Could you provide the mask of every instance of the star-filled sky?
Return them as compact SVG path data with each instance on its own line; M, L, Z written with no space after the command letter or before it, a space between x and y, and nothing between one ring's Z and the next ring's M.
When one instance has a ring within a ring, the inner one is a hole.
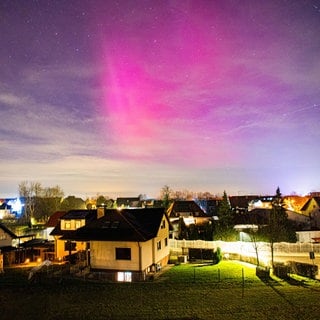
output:
M225 190L229 195L258 194L273 194L278 186L284 194L303 194L320 189L320 0L121 0L117 1L73 0L0 0L0 106L1 124L0 197L16 196L20 181L38 181L44 186L60 186L66 195L91 196L102 194L112 197L145 194L151 197L158 197L162 186L168 185L175 190L207 191L219 195Z

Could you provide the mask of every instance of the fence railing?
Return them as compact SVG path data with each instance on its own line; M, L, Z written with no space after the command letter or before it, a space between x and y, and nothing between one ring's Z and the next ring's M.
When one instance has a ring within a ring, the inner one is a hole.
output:
M262 242L244 242L240 241L234 242L214 241L194 240L182 240L170 239L169 244L171 251L181 251L184 249L192 248L207 249L212 249L216 250L218 247L225 253L235 253L240 254L246 252L246 253L255 252L255 247L259 249L259 251L270 251L270 243ZM316 253L320 253L320 244L316 243L291 243L282 242L278 243L274 243L274 253L291 254L301 254L307 253L312 251Z

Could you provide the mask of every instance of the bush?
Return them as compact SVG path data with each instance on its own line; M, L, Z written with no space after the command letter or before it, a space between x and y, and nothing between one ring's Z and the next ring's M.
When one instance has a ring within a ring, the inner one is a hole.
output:
M263 280L268 280L270 277L270 269L267 267L257 266L256 269L256 276Z
M291 261L289 262L290 266L290 272L298 275L303 276L314 279L315 277L318 273L318 267L319 266L310 264L297 262L295 261Z
M290 266L282 264L276 264L274 265L273 274L282 279L286 279L290 276L287 274L289 274L291 269Z
M221 249L219 246L216 251L213 252L213 262L214 264L218 264L222 259L222 254Z

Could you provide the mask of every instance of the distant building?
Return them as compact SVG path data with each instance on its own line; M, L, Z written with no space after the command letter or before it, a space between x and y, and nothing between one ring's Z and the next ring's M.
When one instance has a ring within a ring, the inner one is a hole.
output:
M180 224L180 220L182 220L186 227L191 226L189 225L202 226L212 222L213 218L205 213L195 201L189 200L178 200L171 203L167 211L167 214L171 223L173 227L172 238L178 238L181 230L179 230Z

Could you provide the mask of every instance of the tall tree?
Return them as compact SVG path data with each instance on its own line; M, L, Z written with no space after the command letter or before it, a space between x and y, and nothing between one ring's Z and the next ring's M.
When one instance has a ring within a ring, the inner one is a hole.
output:
M218 207L218 212L217 214L219 219L216 225L215 232L215 239L219 239L223 240L228 241L234 240L236 237L236 233L234 229L233 230L234 224L234 214L231 207L227 193L224 191L222 200L221 201Z
M41 184L40 182L28 181L22 181L19 185L19 196L23 198L24 198L25 207L24 208L24 218L26 219L27 223L31 225L32 223L32 219L34 218L36 210L37 200L41 194L42 189Z
M266 228L267 234L269 240L271 253L271 262L273 268L274 266L274 243L283 241L290 242L294 242L296 239L295 232L292 227L288 219L288 216L286 212L280 190L279 186L276 191L276 194L273 199L272 204L272 209L270 210L269 223L268 227Z
M49 216L60 209L64 193L58 185L53 187L48 187L42 188L42 190L40 196L37 201L37 206L35 214L37 219L47 220Z
M49 187L43 188L40 182L28 181L22 181L19 185L19 193L20 197L24 198L25 205L24 212L24 217L27 223L31 225L34 219L44 219L60 209L61 200L63 196L63 191L59 186Z
M86 209L86 204L84 200L80 198L73 196L69 196L65 198L64 198L61 204L61 209L65 211L81 209Z
M161 198L163 206L166 208L164 209L168 209L168 208L170 204L171 199L173 191L172 190L168 185L165 185L161 190L160 198Z

